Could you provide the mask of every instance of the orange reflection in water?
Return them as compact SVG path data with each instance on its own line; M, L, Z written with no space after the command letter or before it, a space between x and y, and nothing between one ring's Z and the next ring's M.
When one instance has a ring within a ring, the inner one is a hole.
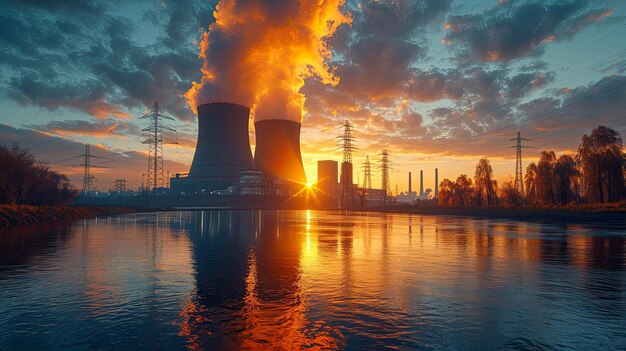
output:
M449 217L362 213L344 215L338 212L298 211L268 211L251 214L230 212L213 216L196 237L196 267L201 286L207 284L203 278L223 274L232 290L224 290L219 280L196 292L198 297L182 311L181 335L188 336L190 349L200 349L210 344L222 349L275 350L311 349L318 350L341 349L350 338L345 335L369 331L367 337L383 345L411 336L410 325L429 325L432 309L453 309L459 304L470 304L482 298L475 292L504 290L511 281L541 281L546 273L540 264L577 266L582 270L625 263L610 261L611 250L624 250L624 238L600 239L592 237L588 228ZM490 308L476 308L465 311L472 321L490 320L491 309L506 303L495 299ZM213 253L217 255L212 263L221 264L225 271L200 263ZM229 254L220 259L222 251Z

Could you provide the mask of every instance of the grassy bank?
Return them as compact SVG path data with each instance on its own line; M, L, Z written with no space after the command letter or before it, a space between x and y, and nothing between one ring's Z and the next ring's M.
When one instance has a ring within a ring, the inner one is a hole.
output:
M137 208L119 207L75 207L43 206L27 206L5 205L0 205L0 227L10 226L20 224L25 224L52 221L72 220L90 218L101 216L113 215L137 212Z
M499 218L562 223L581 223L622 225L626 225L626 202L606 204L578 205L539 207L501 208L455 207L445 207L435 206L423 207L407 205L401 206L393 206L368 209L375 212L421 214L426 215L440 215L463 216L482 218Z

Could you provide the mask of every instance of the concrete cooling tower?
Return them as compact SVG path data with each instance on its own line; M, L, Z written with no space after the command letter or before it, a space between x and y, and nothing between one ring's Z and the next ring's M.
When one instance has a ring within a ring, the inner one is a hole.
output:
M300 149L300 136L301 124L297 122L286 120L271 119L259 121L255 123L256 135L256 144L254 160L257 168L263 171L288 180L306 184L306 177L303 166Z
M244 106L228 103L210 103L198 106L198 135L196 148L192 164L189 173L190 180L204 183L227 184L237 184L239 180L239 172L243 169L254 168L254 163L251 152L248 127L250 110Z

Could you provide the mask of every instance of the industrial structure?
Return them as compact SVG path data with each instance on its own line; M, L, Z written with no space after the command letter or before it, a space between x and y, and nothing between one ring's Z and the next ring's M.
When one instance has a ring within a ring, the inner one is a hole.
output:
M91 150L91 146L88 142L85 145L85 151L83 154L74 156L74 158L83 158L83 163L74 166L78 166L83 167L83 179L81 191L83 195L95 190L93 184L96 177L91 174L91 168L108 168L103 166L97 165L92 163L92 158L104 159L106 157L103 157L92 154Z
M194 194L207 194L214 191L226 189L239 183L240 172L245 169L254 169L255 165L252 156L248 130L250 114L249 108L241 105L229 103L210 103L197 106L198 116L198 132L195 152L188 175L176 174L170 181L171 187L176 193L189 195Z
M165 185L163 170L163 144L177 144L177 142L162 135L164 130L175 132L175 128L168 124L167 121L174 121L173 118L162 113L157 102L155 102L150 111L139 119L149 119L149 126L142 130L147 133L147 138L142 142L149 145L148 171L147 174L147 184L148 188L156 189Z
M295 187L306 185L307 180L303 165L300 148L300 138L301 124L295 121L279 119L268 119L255 122L256 145L255 148L254 161L256 168L273 177L277 177L290 183Z
M435 184L434 199L438 199L439 192L438 169L439 168L435 168Z
M341 180L340 182L342 191L341 200L341 208L349 208L353 206L354 198L354 191L352 155L354 149L355 149L354 145L353 128L352 124L346 120L343 126L343 133L338 137L339 147L343 153L343 160L341 166Z
M369 155L366 155L365 163L364 163L363 167L364 177L363 188L366 189L370 189L372 188L371 181L371 164L369 159Z
M380 156L381 156L380 166L381 172L381 189L385 195L385 200L390 194L390 174L389 176L390 169L390 165L389 154L387 150L383 150Z
M114 183L113 192L119 193L126 192L127 186L127 181L126 179L118 178L119 179L115 179Z
M522 157L522 148L529 148L523 145L523 141L527 141L531 139L526 139L521 137L521 134L518 130L516 137L510 140L512 141L516 141L516 145L511 146L511 148L516 148L516 170L515 175L514 188L520 199L524 198L524 187Z

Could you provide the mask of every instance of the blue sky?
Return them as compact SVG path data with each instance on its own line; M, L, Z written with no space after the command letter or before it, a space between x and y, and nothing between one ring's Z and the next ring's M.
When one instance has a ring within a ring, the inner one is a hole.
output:
M338 86L323 85L316 77L307 78L301 92L306 96L302 141L304 162L309 178L316 179L315 164L318 159L339 158L333 139L344 119L355 124L360 152L355 155L356 169L368 153L373 161L382 148L394 154L395 170L391 181L404 191L407 171L425 170L427 184L432 183L433 168L439 167L441 177L456 178L461 172L471 175L478 158L488 155L500 180L514 173L514 152L508 147L517 130L530 139L529 162L545 148L561 153L574 153L583 134L600 124L611 125L623 134L626 130L625 106L626 92L626 40L626 3L622 1L563 0L451 1L349 1L343 10L354 18L350 26L342 24L330 41L334 56L329 62L340 79ZM98 170L98 188L109 189L113 179L123 174L135 188L145 170L145 145L141 144L143 123L139 118L155 100L176 120L178 146L166 147L166 170L186 173L195 145L196 119L182 96L201 75L197 44L201 34L212 22L216 1L68 1L60 2L0 0L3 11L0 15L0 142L9 143L17 141L33 150L37 156L66 173L79 185L81 170L70 156L82 153L81 143L87 142L98 145L98 151L115 167ZM267 1L281 6L281 0Z

